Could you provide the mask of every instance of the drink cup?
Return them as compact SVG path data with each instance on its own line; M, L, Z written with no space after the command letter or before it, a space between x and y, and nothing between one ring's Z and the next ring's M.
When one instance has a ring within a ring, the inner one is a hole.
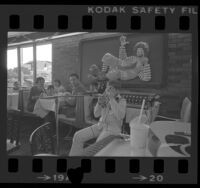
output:
M138 117L134 119L130 122L130 140L131 152L131 156L145 156L147 142L149 130L149 126L145 124L146 120L146 116L144 115L143 115L140 122L138 121Z

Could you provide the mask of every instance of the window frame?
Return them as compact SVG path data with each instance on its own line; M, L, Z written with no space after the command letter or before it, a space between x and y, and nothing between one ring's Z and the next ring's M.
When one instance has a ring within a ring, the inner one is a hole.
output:
M37 76L37 46L46 45L52 44L51 45L52 49L51 47L52 53L53 55L53 43L49 41L38 41L40 42L36 42L35 47L35 59L36 57L35 62L35 79ZM51 83L53 82L53 78L52 80L53 76L53 66L52 64L51 71ZM51 61L52 63L53 61L53 56L52 54Z
M35 82L37 74L37 56L36 47L42 45L46 45L51 44L52 46L51 50L52 49L51 53L53 54L53 45L52 41L36 41L38 42L34 42L26 44L21 44L13 46L7 47L7 51L9 50L16 49L17 51L18 73L18 81L21 85L21 72L22 56L22 49L28 47L33 47L33 83ZM51 76L51 83L52 81L53 71L53 67L52 65ZM53 63L53 59L52 57L51 60ZM53 55L51 56L53 57ZM8 71L8 68L7 69Z
M19 53L18 55L19 51L18 53L18 47L14 46L13 46L9 48L7 48L7 52L8 54L8 50L15 50L16 48L17 54L17 66L18 68L19 66L19 57L18 59ZM7 81L8 79L8 56L6 56L7 66ZM19 68L18 69L18 80L19 82L19 78L20 74L19 76L20 73ZM8 85L7 86L8 88Z

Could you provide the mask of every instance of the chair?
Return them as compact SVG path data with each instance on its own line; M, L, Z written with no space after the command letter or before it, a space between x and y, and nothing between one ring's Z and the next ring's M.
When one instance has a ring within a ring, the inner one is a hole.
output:
M29 93L30 95L30 90L28 90L22 89L21 91L20 89L19 96L19 108L21 112L21 116L22 118L26 118L30 119L34 121L34 124L38 125L37 126L41 125L43 121L42 119L31 112L28 111L27 108Z
M7 113L7 153L10 153L17 149L19 149L20 145L20 130L21 120L20 111L14 110L9 110Z
M187 98L189 97L185 97L182 103L182 105L180 113L180 119L178 119L162 116L158 115L156 118L156 120L176 121L186 122L190 122L191 110L191 101Z
M75 117L67 117L66 115L62 114L58 114L58 117L59 123L63 123L67 125L68 125L69 130L67 135L65 136L64 140L67 140L72 141L73 137L73 135L72 134L74 129L81 129L85 127L86 126L85 122L84 109L84 97L83 95L81 96L76 96L76 100L75 113Z
M18 98L18 109L8 109L7 112L7 153L10 153L17 149L19 149L20 145L20 141L19 143L20 138L20 134L21 116L21 112L19 108L20 100L20 98Z
M141 109L127 107L126 110L126 114L124 120L123 119L122 132L124 134L129 134L130 132L129 124L132 119L137 117L138 115L139 117L140 111ZM143 116L144 114L147 118L147 121L145 123L149 125L154 121L157 115L159 110L160 104L158 101L155 101L153 105L153 106L148 107L148 109L147 110L143 110Z
M84 96L84 118L86 127L89 126L90 126L97 123L98 121L92 118L91 116L91 112L90 105L92 101L94 98L95 97L89 96Z
M76 100L75 113L75 117L67 117L66 115L62 114L58 114L58 116L59 122L60 122L70 125L79 129L85 126L83 125L85 121L84 120L84 96L76 96Z
M47 155L56 156L56 144L55 129L54 125L51 123L47 122L34 130L31 135L29 140L31 149L31 154L35 156L43 156Z

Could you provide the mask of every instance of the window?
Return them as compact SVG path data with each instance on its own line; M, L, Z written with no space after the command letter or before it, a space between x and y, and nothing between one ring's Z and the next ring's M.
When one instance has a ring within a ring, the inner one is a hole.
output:
M21 48L21 85L27 87L31 87L33 84L33 74L34 70L33 65L33 47L31 46L29 47L25 47Z
M8 82L8 87L13 87L13 83L16 81L19 81L23 87L28 87L28 88L32 87L35 77L39 77L40 76L45 78L45 84L46 86L52 83L52 44L48 43L49 44L36 44L36 51L34 54L34 48L33 44L28 46L19 46L15 48L7 50L7 60ZM34 63L36 59L36 66ZM19 51L21 53L18 53L18 49ZM18 58L18 54L20 54L19 56Z
M48 85L52 83L52 44L45 44L43 45L37 45L36 48L36 63L37 61L36 68L36 75L37 77L41 76L41 77L45 78L45 85Z
M13 87L13 83L16 81L18 81L18 61L17 48L13 49L11 49L7 51L7 69L8 73L7 71L8 75L8 87Z

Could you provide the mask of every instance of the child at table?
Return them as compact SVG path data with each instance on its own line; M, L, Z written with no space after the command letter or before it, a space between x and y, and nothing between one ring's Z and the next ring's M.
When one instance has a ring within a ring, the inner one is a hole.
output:
M40 97L42 93L46 93L45 89L44 88L45 79L43 77L40 77L36 78L36 80L35 85L31 88L28 100L27 109L29 112L33 112L34 108L35 105L37 101Z
M54 85L53 83L55 93L64 93L65 91L65 89L62 85L60 80L54 80Z
M55 90L53 85L49 85L47 88L47 95L50 96L54 96L55 94Z

